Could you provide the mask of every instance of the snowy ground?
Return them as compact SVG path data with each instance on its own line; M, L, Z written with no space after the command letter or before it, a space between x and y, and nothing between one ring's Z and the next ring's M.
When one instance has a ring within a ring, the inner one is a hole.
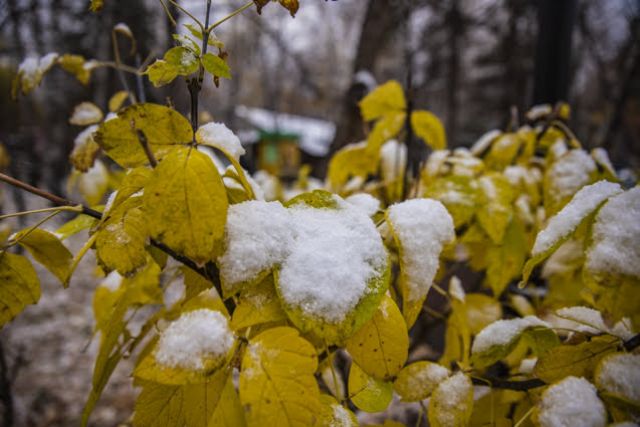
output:
M42 284L42 296L39 304L29 307L0 332L0 340L4 348L10 375L15 377L12 387L16 427L29 426L68 426L79 425L80 415L90 389L93 367L98 347L97 339L91 341L93 324L92 302L93 290L98 282L94 274L95 261L92 255L88 254L78 268L69 288L65 290L53 275L35 264ZM132 411L135 393L128 375L131 370L131 361L123 361L114 374L91 418L90 426L115 426L126 422ZM86 238L86 233L72 238L66 243L73 253L77 252ZM48 206L39 199L28 198L28 209ZM11 207L5 204L5 212L15 212ZM56 222L44 228L56 229ZM30 217L30 225L37 218Z

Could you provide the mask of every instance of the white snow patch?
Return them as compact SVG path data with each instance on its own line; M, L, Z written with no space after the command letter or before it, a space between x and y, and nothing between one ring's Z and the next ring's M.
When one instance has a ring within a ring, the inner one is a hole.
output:
M603 202L614 195L621 193L622 191L621 187L617 184L605 181L600 181L590 185L583 187L561 211L549 220L548 224L537 236L532 252L534 256L540 254L548 249L561 239L571 234L582 221L587 216L599 206Z
M598 311L587 307L579 306L561 308L556 311L557 316L575 323L575 327L572 329L589 334L598 334L609 331L609 329L604 322L601 313Z
M527 317L495 321L484 328L476 337L472 346L472 353L477 353L485 351L494 346L507 345L524 331L529 328L538 326L550 328L551 325L535 316L525 316Z
M439 265L439 257L444 245L452 241L456 237L452 218L441 202L430 199L413 199L392 205L388 210L388 219L401 248L402 273L405 277L409 288L409 300L417 300L423 297L428 293Z
M456 422L456 414L461 413L468 404L467 400L473 388L471 380L461 372L458 373L443 381L439 384L434 394L438 404L439 410L435 416L439 421L438 425L449 426L459 425Z
M375 276L380 274L386 265L386 253L380 236L370 218L358 208L335 196L338 209L315 209L302 204L286 209L278 202L251 201L230 206L226 231L226 251L219 261L224 287L233 291L235 285L251 280L263 272L279 265L279 285L283 300L288 304L330 322L340 322L354 308L367 291L367 284Z
M450 150L434 150L430 155L427 160L425 167L425 171L427 175L433 177L437 175L440 171L442 167L445 163L450 154Z
M640 277L640 187L636 187L610 199L597 214L592 233L593 244L587 253L587 268L592 271L599 272L612 272L625 275Z
M120 288L123 278L118 272L114 270L105 277L100 284L100 286L107 289L112 292L116 292Z
M539 420L541 427L602 427L606 425L607 418L604 405L597 395L595 387L587 379L570 376L550 387L543 393L539 406Z
M212 122L204 125L199 128L196 133L196 141L201 144L211 146L219 149L236 160L239 160L240 156L245 154L245 151L241 144L240 140L224 123L218 123Z
M547 176L551 183L552 187L551 196L557 201L561 200L574 194L581 188L590 182L592 172L596 171L596 164L590 155L585 151L581 149L573 149L564 154L553 163L547 172Z
M228 212L225 241L226 245L226 251L219 259L220 271L223 284L227 290L232 290L235 285L251 280L261 273L271 268L276 264L282 262L288 254L290 249L289 245L293 238L293 230L291 229L289 212L278 202L247 201L243 203L231 205Z
M81 126L89 125L97 123L101 121L103 117L103 112L94 104L90 102L83 102L75 106L73 113L69 120L70 124Z
M381 161L381 169L383 180L386 182L393 182L403 174L407 163L407 148L405 144L401 143L394 139L392 139L385 143L380 149Z
M486 151L490 146L493 141L503 133L499 130L495 129L487 132L480 137L473 145L470 150L473 155L479 155Z
M169 325L161 334L154 355L157 362L162 365L167 367L197 370L204 368L204 359L224 357L234 344L234 336L229 328L227 318L219 312L207 309L200 309L183 314Z
M518 373L523 374L531 374L533 371L537 362L538 358L536 357L529 357L531 358L526 358L522 360L518 368Z
M368 216L372 216L380 210L380 202L378 199L367 193L357 193L359 194L354 194L346 198L345 201L360 210Z
M359 210L338 199L340 206L338 210L326 209L315 209L304 206L295 206L290 209L292 227L295 232L295 238L290 244L290 254L283 263L280 271L279 282L282 297L286 303L302 309L305 313L317 316L329 322L339 323L357 304L366 293L368 282L385 268L387 255L380 236L370 218Z
M461 282L459 278L455 275L451 277L449 285L449 292L452 297L462 302L466 301L465 300L465 292Z
M615 395L623 397L636 404L640 404L640 355L634 354L619 353L607 357L602 361L596 375L596 383L606 391Z
M348 410L341 405L337 403L331 405L333 410L333 418L330 423L328 427L351 427L355 426L352 418Z

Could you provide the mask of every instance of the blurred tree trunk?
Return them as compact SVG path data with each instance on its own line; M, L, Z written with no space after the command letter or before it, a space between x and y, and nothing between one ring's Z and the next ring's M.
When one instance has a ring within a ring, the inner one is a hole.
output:
M452 0L451 5L447 13L446 21L448 28L449 49L448 66L447 91L447 118L446 123L447 137L453 147L457 143L456 132L458 112L458 104L457 93L458 87L460 58L459 45L459 40L464 31L463 26L464 26L463 17L460 10L458 0Z
M369 0L358 43L352 70L352 76L362 70L373 73L374 66L383 46L391 37L404 20L404 7L412 7L411 2L405 2L406 6L389 7L388 2L380 0ZM364 138L364 134L359 112L358 103L366 93L366 88L352 79L351 86L343 98L335 137L330 149L330 155L348 143L356 142ZM326 170L326 163L322 168Z
M568 99L570 79L570 68L572 35L576 13L577 0L538 0L538 37L536 50L534 80L533 104L552 103Z

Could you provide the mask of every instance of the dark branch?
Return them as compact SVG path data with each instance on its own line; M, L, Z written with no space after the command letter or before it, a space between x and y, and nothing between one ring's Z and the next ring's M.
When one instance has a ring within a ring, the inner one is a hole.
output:
M515 381L492 378L478 378L472 377L472 381L474 385L478 385L489 386L493 388L505 389L519 391L525 391L547 385L545 382L537 378L526 380Z
M159 249L213 283L218 293L222 297L222 292L218 268L215 263L210 262L200 267L196 262L189 258L176 252L164 244L153 239L150 239L151 245ZM102 213L90 208L63 198L40 189L5 174L0 173L0 181L3 181L13 186L21 189L53 202L56 206L81 206L83 215L84 214L97 219L102 219ZM225 304L231 313L235 307L233 300L226 300Z

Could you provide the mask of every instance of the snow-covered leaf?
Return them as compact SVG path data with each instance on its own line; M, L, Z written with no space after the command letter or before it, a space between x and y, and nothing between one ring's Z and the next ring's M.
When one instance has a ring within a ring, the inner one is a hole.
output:
M412 402L416 402L428 398L438 385L443 381L449 377L450 373L448 369L443 366L433 362L425 361L420 361L408 365L399 372L394 383L394 389L399 394L403 401Z
M439 384L433 393L429 402L428 413L429 425L432 427L463 427L468 425L473 408L473 388L472 383L469 377L463 373L459 372Z

